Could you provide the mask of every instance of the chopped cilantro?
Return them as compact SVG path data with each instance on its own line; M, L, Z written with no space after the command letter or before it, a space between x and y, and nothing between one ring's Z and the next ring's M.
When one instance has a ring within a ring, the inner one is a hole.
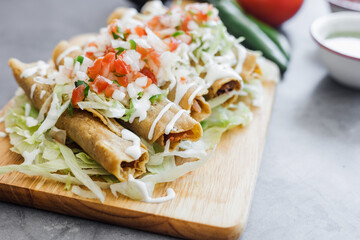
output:
M80 55L76 58L76 61L80 62L80 64L82 64L84 59L84 57Z
M70 103L67 109L68 112L71 117L73 117L73 106L71 100Z
M121 47L116 48L114 49L118 51L117 52L115 56L116 57L124 51L125 51L125 49Z
M114 75L117 77L122 77L127 76L125 74L121 74L114 72Z
M202 129L205 129L207 125L207 121L205 120L204 120L200 122Z
M173 35L172 33L172 37L176 37L184 34L184 32L180 30L181 31L176 31Z
M134 113L136 109L134 107L132 100L130 100L130 108L128 109L126 109L125 114L121 119L124 121L127 121L125 122L129 121L130 118L132 113Z
M154 104L164 99L165 97L166 95L167 97L168 91L166 91L160 94L154 95L149 99L152 104Z
M211 16L213 13L213 11L209 11L208 13L207 11L207 16Z
M94 82L94 79L90 78L89 78L88 82Z
M121 85L115 80L113 80L113 83L118 86L120 87Z
M137 96L138 96L138 99L142 98L144 93L145 92L139 92Z
M136 42L132 39L128 42L130 42L131 48L131 49L136 50L137 44L136 46Z

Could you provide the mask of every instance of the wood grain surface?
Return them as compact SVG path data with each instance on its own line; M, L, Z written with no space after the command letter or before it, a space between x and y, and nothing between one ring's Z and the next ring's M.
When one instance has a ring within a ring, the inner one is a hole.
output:
M153 204L135 201L120 196L117 200L108 190L104 204L97 200L84 199L64 190L64 185L41 177L32 177L16 172L0 175L0 200L13 203L80 217L178 237L198 239L238 239L245 227L249 213L267 130L272 108L276 87L276 83L265 83L265 92L264 103L262 107L254 110L254 120L245 128L237 127L225 133L214 155L205 166L190 173L171 183L158 184L154 192L154 196L163 196L168 187L172 187L177 194L174 200L159 204ZM24 160L21 156L10 151L9 137L0 138L0 165L19 164ZM4 131L4 123L0 123L0 131ZM0 116L4 114L6 107L1 111Z

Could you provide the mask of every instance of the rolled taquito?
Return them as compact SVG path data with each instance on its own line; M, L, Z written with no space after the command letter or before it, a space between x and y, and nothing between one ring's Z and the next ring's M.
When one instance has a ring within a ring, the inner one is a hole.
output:
M115 133L102 123L99 119L94 117L91 113L75 109L72 117L66 112L60 116L56 124L58 128L65 130L68 136L96 161L104 167L107 171L115 176L121 181L126 181L130 174L136 177L142 175L146 170L145 165L149 158L147 150L145 146L141 144L141 155L138 159L134 159L133 157L126 153L126 149L133 146L133 142L125 139L121 136L121 132ZM53 85L37 83L34 79L38 74L30 76L22 76L23 72L30 68L36 67L37 64L25 64L16 59L10 59L9 64L13 71L14 76L19 85L24 91L33 104L35 108L40 109L45 102L47 98L51 96L53 89Z
M186 111L167 99L154 103L147 112L147 117L141 123L137 117L132 123L122 121L121 124L152 143L155 142L164 147L169 140L169 147L170 151L175 149L182 140L198 141L202 136L202 128L199 122L195 121Z
M210 115L211 111L210 105L206 101L204 97L203 97L208 91L201 86L194 84L183 84L180 82L178 82L175 87L170 90L167 96L167 98L177 104L183 109L187 110L192 118L199 122L205 119Z

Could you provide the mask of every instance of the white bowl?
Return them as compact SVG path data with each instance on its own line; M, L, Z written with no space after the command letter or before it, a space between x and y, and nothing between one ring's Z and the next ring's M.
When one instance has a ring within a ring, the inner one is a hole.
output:
M356 12L338 12L326 15L314 21L311 27L311 35L320 47L320 55L324 63L327 67L331 76L336 80L341 83L351 87L360 88L360 57L355 57L346 55L328 47L325 45L325 41L330 35L345 32L353 32L360 33L360 13Z
M347 11L360 11L360 1L346 0L328 0L332 12Z

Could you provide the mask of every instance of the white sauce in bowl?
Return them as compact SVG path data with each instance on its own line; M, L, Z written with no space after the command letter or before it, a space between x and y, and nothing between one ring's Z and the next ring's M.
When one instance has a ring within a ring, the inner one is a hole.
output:
M333 50L342 54L357 58L360 58L360 37L344 36L338 36L340 37L335 37L329 38L325 40L325 46Z

